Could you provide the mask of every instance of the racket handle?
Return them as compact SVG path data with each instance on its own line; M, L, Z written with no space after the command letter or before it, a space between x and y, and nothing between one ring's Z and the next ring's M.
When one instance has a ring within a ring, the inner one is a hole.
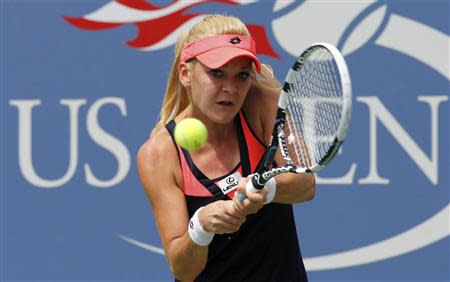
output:
M254 175L251 179L251 180L246 183L246 193L249 193L256 192L262 189L264 186L258 189L254 187L253 182L255 180L255 176L257 176L258 175ZM235 195L240 202L242 202L246 197L246 195L241 193L236 193L236 195ZM255 181L256 185L258 185L257 182L256 183Z
M262 189L265 186L263 186L260 188L256 188L253 182L254 182L255 176L253 176L250 181L249 180L246 184L246 192L251 193L256 192ZM258 184L259 183L255 182L258 187L257 183Z
M262 188L266 187L268 191L266 202L263 204L267 204L273 201L276 191L276 182L274 178L270 178L260 189L254 187L253 180L255 179L254 175L251 180L252 180L252 181L248 181L246 185L246 193L251 193L260 191ZM245 195L239 193L237 196L239 201L241 201L241 202L245 199ZM255 181L258 186L259 186L259 182Z
M246 183L246 192L249 193L256 192L264 188L265 183L261 185L262 184L258 183L258 179L263 179L257 174L255 174L251 179L251 180ZM242 202L245 198L245 194L237 193L236 192L236 196L238 200Z
M249 192L256 192L264 188L264 187L266 183L265 179L263 179L260 175L256 173L256 174L252 176L251 180L247 182L246 187L246 191Z

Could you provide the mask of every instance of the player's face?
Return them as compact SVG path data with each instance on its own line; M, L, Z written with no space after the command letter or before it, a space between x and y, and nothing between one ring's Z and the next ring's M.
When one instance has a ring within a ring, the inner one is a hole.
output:
M199 62L195 64L191 79L192 102L194 113L197 111L202 115L216 123L223 124L230 122L240 110L251 86L252 60L247 57L238 57L220 68L216 69L211 69Z

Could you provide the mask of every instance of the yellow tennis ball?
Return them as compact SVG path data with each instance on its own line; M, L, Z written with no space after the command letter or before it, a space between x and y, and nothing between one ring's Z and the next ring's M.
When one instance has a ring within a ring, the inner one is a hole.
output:
M174 132L175 142L185 149L190 150L195 150L202 146L206 142L208 134L206 127L200 120L193 118L186 118L177 123Z

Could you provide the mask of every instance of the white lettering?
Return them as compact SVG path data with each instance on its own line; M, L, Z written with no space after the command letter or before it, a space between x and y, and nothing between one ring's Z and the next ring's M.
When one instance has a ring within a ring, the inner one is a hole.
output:
M321 177L318 175L316 175L316 180L317 184L339 185L349 185L353 183L353 181L356 170L357 165L353 162L352 164L348 171L344 176L336 177Z
M131 160L129 152L126 146L119 140L101 128L98 122L98 113L101 107L107 104L112 104L117 106L120 109L122 117L127 115L125 100L121 98L109 97L105 97L95 102L90 108L87 114L87 130L90 136L96 143L110 152L116 157L118 164L118 168L115 176L108 180L100 180L94 175L88 163L84 167L87 183L93 186L103 188L111 187L119 183L127 176L130 166Z
M19 166L22 174L26 180L35 186L43 188L55 188L63 185L71 179L75 172L78 160L78 111L81 105L85 104L86 100L81 99L71 100L63 100L59 103L69 107L70 117L70 156L68 169L62 178L50 180L40 177L36 172L33 165L32 154L32 108L41 104L41 100L10 100L9 104L18 108L18 148Z
M368 105L370 113L370 164L369 175L365 178L359 179L358 183L363 184L388 184L390 180L379 176L377 166L377 120L379 120L391 134L426 176L434 185L438 185L438 109L441 102L449 100L447 96L419 96L418 100L426 103L430 106L431 114L431 158L428 157L407 132L384 106L377 97L357 97L357 101Z

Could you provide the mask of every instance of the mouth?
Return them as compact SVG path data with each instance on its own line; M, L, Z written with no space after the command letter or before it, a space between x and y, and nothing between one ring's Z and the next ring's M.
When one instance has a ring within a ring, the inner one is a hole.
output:
M227 107L231 107L235 104L234 103L230 101L224 101L226 100L222 101L219 101L215 103L221 106Z

